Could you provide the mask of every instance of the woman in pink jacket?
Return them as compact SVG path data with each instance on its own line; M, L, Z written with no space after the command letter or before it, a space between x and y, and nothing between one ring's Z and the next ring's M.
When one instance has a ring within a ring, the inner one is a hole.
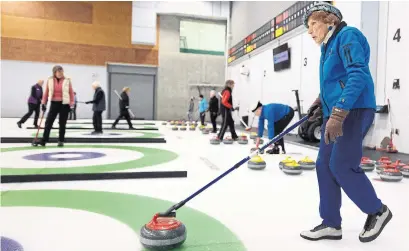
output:
M58 114L59 116L59 137L58 146L62 147L64 145L66 126L67 121L70 110L74 105L74 95L71 80L70 78L64 77L64 72L62 66L57 65L52 68L53 76L49 77L46 84L44 93L42 101L42 111L45 112L47 108L47 102L50 101L50 110L48 113L45 124L45 127L42 140L40 141L40 145L45 146L49 140L49 136L54 122Z

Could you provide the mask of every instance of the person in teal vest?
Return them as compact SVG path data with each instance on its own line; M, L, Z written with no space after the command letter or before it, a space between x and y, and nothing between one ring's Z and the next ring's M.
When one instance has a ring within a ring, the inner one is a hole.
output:
M208 108L208 104L206 100L201 93L199 96L199 111L201 123L202 126L204 126L205 116L206 112Z

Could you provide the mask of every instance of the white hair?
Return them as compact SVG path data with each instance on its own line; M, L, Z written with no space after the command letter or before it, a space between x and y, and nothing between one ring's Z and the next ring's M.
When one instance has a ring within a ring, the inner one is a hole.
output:
M94 81L92 84L92 86L96 87L100 87L100 82L98 81Z
M211 90L210 93L210 95L216 95L216 91L215 90Z

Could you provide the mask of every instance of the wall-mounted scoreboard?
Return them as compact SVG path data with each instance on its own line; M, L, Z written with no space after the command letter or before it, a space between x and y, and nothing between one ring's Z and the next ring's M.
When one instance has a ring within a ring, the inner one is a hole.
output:
M278 38L300 26L303 25L303 17L304 13L314 5L317 1L298 1L290 7L281 13L271 20L266 23L254 32L246 37L233 47L229 49L228 63L231 63L243 56L259 48L273 40ZM325 1L327 2L332 4L332 1Z

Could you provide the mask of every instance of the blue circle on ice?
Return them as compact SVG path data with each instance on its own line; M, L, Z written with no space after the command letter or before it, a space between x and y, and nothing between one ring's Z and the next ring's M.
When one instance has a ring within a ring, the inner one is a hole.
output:
M1 236L1 251L22 251L24 250L21 244L14 240L6 237Z
M66 161L83 160L99 158L105 156L106 156L106 154L98 152L83 152L77 151L75 152L58 152L44 153L34 154L23 156L24 159L38 161ZM79 155L77 156L64 157L64 155ZM56 157L54 156L59 155Z

